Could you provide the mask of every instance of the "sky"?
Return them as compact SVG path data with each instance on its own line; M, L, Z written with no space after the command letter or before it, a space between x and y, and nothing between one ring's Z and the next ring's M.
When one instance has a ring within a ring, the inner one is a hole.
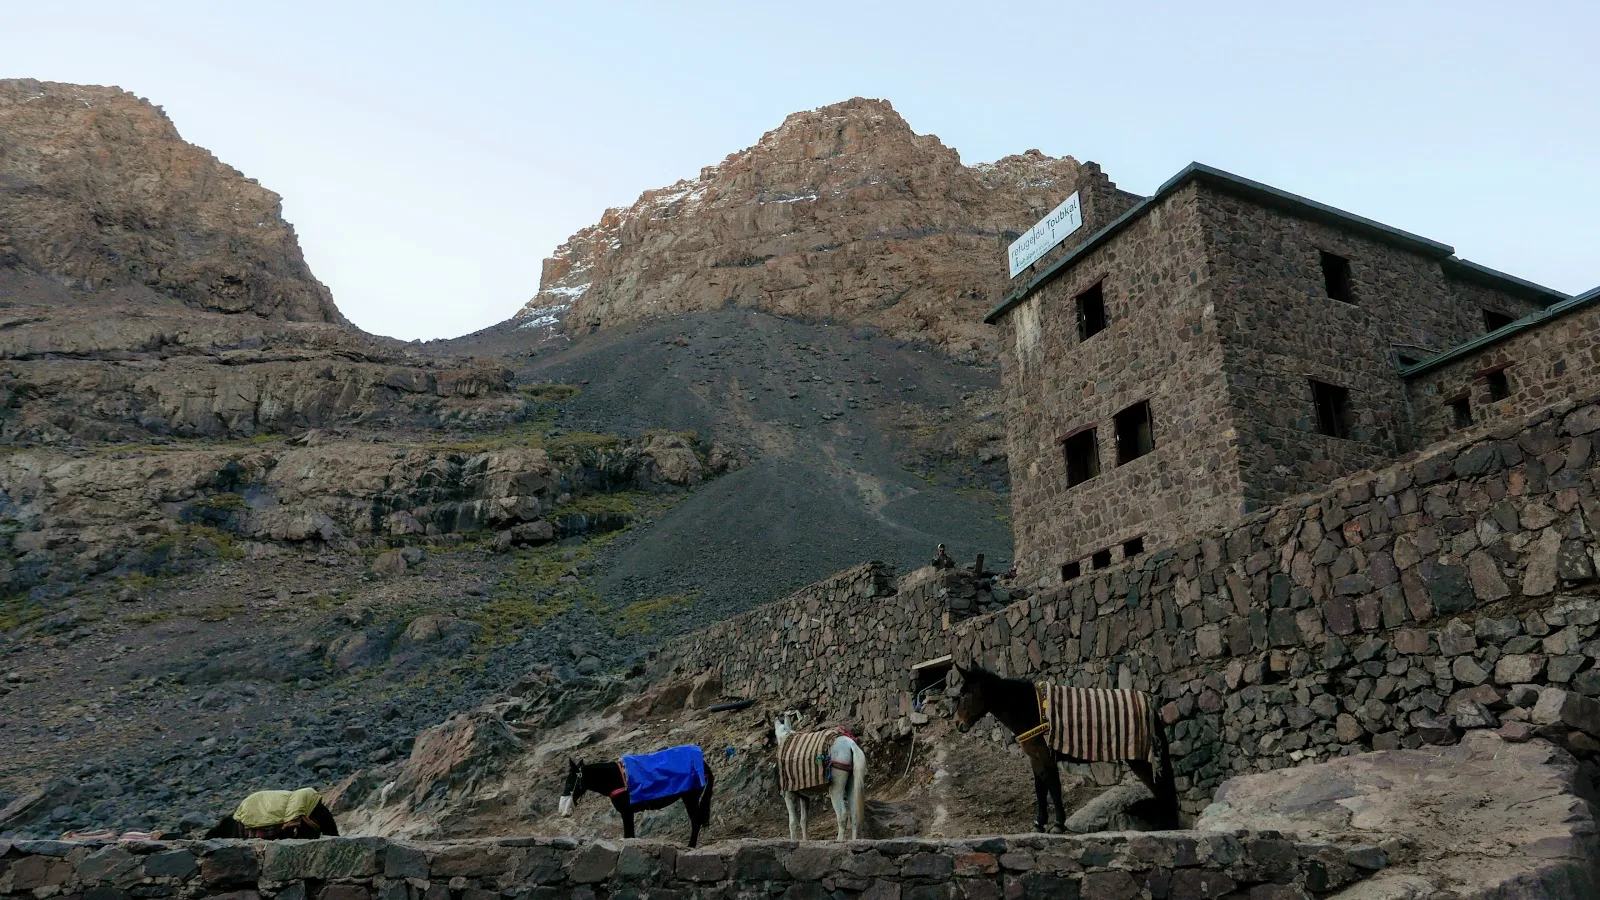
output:
M0 76L120 86L163 106L184 137L280 194L312 268L358 327L407 340L458 336L508 318L537 291L542 260L574 231L757 140L790 113L858 96L889 99L917 132L936 134L970 164L1033 148L1098 162L1121 188L1146 194L1194 159L1456 246L1459 255L1572 294L1600 284L1600 57L1588 46L1600 31L1600 3L1574 2L1118 3L1029 2L581 3L98 0L0 1Z

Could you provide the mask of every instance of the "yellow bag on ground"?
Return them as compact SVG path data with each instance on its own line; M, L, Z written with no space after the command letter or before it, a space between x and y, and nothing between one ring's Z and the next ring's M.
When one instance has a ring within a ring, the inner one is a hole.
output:
M251 829L267 828L295 821L309 815L321 799L319 793L311 788L302 788L294 791L262 791L251 794L238 806L232 817L242 826Z

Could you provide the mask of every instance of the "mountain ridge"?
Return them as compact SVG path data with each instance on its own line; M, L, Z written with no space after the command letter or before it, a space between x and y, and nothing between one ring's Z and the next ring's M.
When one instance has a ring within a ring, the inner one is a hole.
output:
M1105 178L1097 164L1031 151L968 167L934 135L916 134L887 101L858 98L791 115L753 144L669 186L644 191L631 206L606 209L598 221L569 236L543 263L539 292L498 329L572 335L690 311L740 306L807 320L868 325L891 337L934 345L965 361L989 361L995 356L994 335L980 320L1004 290L1004 245L1089 178Z

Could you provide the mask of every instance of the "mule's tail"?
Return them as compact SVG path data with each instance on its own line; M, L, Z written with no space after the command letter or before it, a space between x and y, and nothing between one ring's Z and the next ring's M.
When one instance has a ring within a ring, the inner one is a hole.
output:
M708 825L711 816L714 781L711 769L707 766L706 771L706 781L700 797L700 801L698 805L698 817L701 825Z
M1151 710L1151 727L1156 758L1157 771L1155 775L1156 789L1156 807L1161 813L1162 821L1154 823L1161 830L1177 830L1180 826L1180 811L1173 766L1164 725L1159 715Z
M864 752L853 739L851 743L852 766L850 792L851 813L854 824L851 835L852 839L856 838L860 829L864 824L865 786L867 760Z

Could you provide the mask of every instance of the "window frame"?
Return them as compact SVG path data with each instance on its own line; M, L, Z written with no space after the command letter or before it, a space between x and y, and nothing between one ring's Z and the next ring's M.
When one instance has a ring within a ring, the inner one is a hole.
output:
M1104 282L1103 278L1074 296L1074 304L1079 342L1085 342L1109 329L1109 316L1106 309ZM1090 316L1086 315L1085 300L1095 294L1098 326L1091 331L1089 325Z
M1354 425L1350 402L1350 388L1314 379L1308 379L1311 387L1313 411L1318 434L1343 440L1353 440ZM1331 392L1326 395L1331 405L1325 411L1324 404L1324 390Z
M1149 400L1145 399L1132 404L1117 413L1113 417L1117 465L1121 466L1132 462L1155 451L1153 416ZM1130 421L1129 414L1143 409L1143 422L1134 424L1133 428L1138 429L1142 423L1143 433L1134 432L1135 443L1142 436L1146 445L1130 455L1125 445L1124 438L1125 423Z
M1353 265L1350 258L1318 247L1319 259L1319 267L1323 277L1324 292L1329 299L1353 305L1358 305L1354 289Z
M1099 476L1103 470L1099 460L1098 431L1096 425L1086 425L1074 430L1060 439L1066 469L1068 488L1076 487ZM1090 453L1087 459L1087 472L1081 472L1082 467L1074 465L1074 447L1087 447Z

